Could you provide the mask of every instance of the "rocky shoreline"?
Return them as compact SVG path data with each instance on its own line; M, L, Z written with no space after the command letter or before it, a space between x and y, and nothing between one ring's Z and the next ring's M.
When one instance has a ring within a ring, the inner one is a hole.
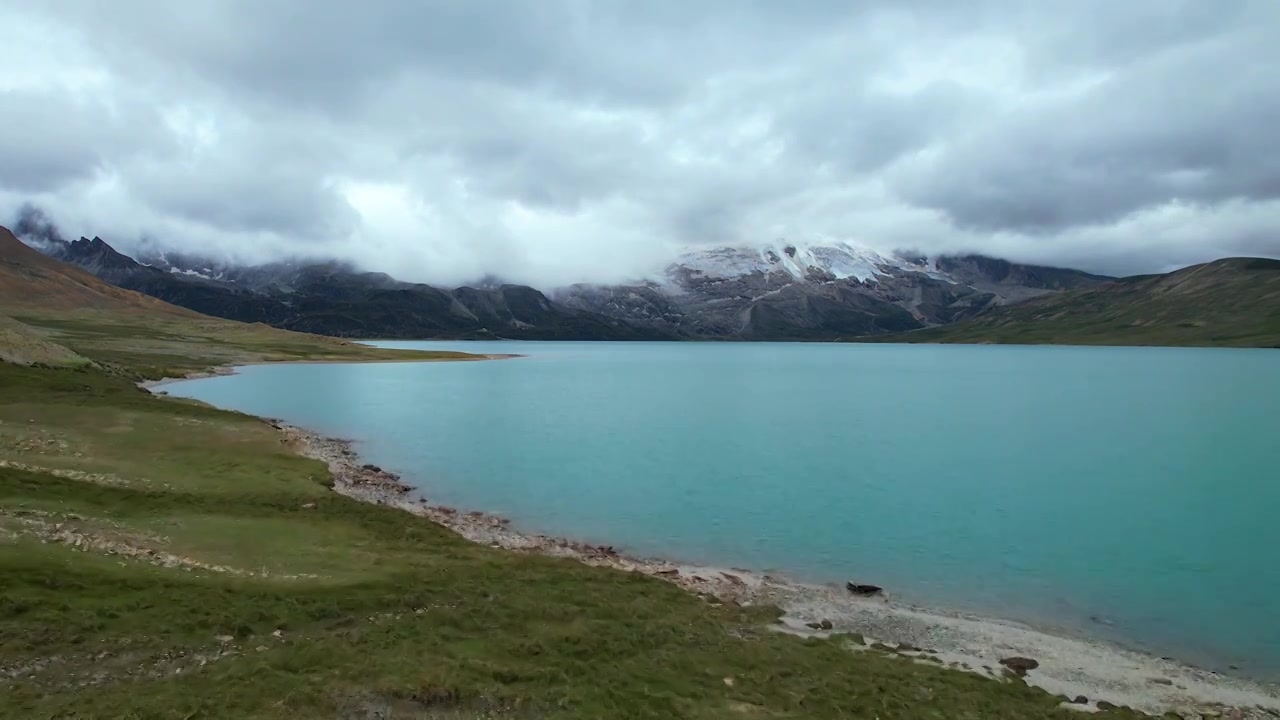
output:
M853 589L795 582L785 578L745 570L704 567L630 556L613 548L516 530L505 517L432 504L393 473L360 460L350 441L327 437L277 421L269 421L299 453L328 464L334 491L357 500L394 507L442 525L470 541L505 549L574 559L585 564L655 576L693 592L744 605L774 605L785 611L778 631L810 636L846 635L852 651L886 651L994 677L1012 675L1064 697L1064 705L1090 711L1122 706L1153 714L1172 712L1183 718L1235 718L1253 720L1280 718L1280 688L1230 677L1097 642L1053 635L1020 624L920 608L896 602L862 584Z

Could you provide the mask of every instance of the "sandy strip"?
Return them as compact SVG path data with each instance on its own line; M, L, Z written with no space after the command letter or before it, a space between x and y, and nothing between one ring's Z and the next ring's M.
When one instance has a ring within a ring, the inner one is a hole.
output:
M230 366L219 366L206 371L195 371L180 377L170 377L140 382L138 386L145 389L152 389L166 385L183 381L238 374L240 368L259 365L305 365L350 364L354 365L371 364L454 362L465 362L481 360L505 360L525 357L518 354L472 354L474 357L462 358L418 359L385 358L377 359L344 359L265 361L238 363Z
M665 579L693 592L709 593L727 602L776 605L786 612L779 630L799 634L859 633L868 644L878 642L900 648L901 654L918 657L929 655L946 665L996 677L1005 673L999 660L1016 656L1034 659L1040 665L1026 674L1026 682L1069 698L1086 697L1088 702L1070 705L1081 710L1097 710L1099 701L1155 714L1173 711L1185 718L1280 719L1280 687L1232 678L1098 642L1050 634L1019 624L910 606L884 598L859 598L839 587L798 583L781 577L744 570L701 567L627 556L612 548L514 530L507 519L481 512L466 512L429 503L394 474L361 462L349 441L325 437L297 427L271 421L302 454L327 463L334 478L333 490L359 500L399 508L447 527L470 541L508 549L576 559L586 564L640 572Z
M237 374L236 367L227 367L217 367L207 371L202 371L192 372L180 377L169 377L153 380L139 382L138 386L148 390L174 383L198 379Z

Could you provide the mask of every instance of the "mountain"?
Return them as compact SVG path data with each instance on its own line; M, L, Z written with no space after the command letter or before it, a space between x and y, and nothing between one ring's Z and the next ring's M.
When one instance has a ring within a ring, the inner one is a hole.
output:
M136 261L99 238L66 241L42 214L28 211L18 224L28 241L51 256L73 263L115 284L209 315L340 337L619 340L672 339L824 340L897 333L942 325L976 316L994 306L1095 284L1106 279L1074 270L1015 264L982 256L939 257L887 255L846 243L705 248L684 253L658 278L627 285L575 285L546 293L488 277L478 285L449 289L399 281L383 273L363 272L344 262L299 260L247 266L146 245Z
M994 307L974 317L954 325L881 338L901 342L993 343L1050 343L1057 344L1280 347L1280 260L1252 258L1229 258L1189 267L1166 274L1129 277L1051 295L1040 296L1012 305Z
M25 227L38 233L28 240L46 255L75 265L110 283L204 314L246 322L258 322L285 329L341 337L426 338L471 338L648 340L676 337L669 329L635 326L623 320L557 304L532 287L513 285L447 290L427 285L402 282L381 273L361 272L342 262L291 262L252 266L238 266L177 253L157 253L145 256L155 264L146 264L121 253L98 237L67 242L49 226Z
M991 307L1050 293L1094 285L1108 279L1074 270L1018 264L974 255L930 259L922 256L886 255L841 241L808 245L786 244L758 247L716 247L687 252L670 265L662 278L621 286L578 284L552 292L552 297L565 305L652 327L670 327L691 337L754 339L826 339L895 333L946 324L977 315Z
M574 339L682 339L823 340L862 338L910 342L964 342L1280 346L1280 261L1242 258L1222 260L1161 275L1114 279L1073 270L1022 264L976 255L928 257L908 254L887 255L846 243L705 248L680 255L659 277L624 285L577 284L548 293L491 278L474 286L447 289L400 281L382 273L362 272L347 263L298 260L247 266L169 251L146 251L139 262L98 238L67 241L46 221L21 224L26 240L46 257L9 236L0 253L0 301L17 308L37 296L56 304L124 303L138 310L178 310L145 295L204 314L336 337ZM26 289L15 291L14 273L22 274ZM76 265L75 271L54 258Z
M28 310L95 308L138 314L147 313L195 317L195 313L165 303L150 297L118 287L97 277L87 270L69 265L23 244L8 228L0 227L0 307L8 314ZM87 257L92 261L98 256L95 251Z
M292 292L309 278L324 273L357 273L357 269L352 264L329 260L307 260L301 259L255 264L244 264L203 256L152 247L145 247L136 255L139 263L192 279L225 283L256 292L274 291ZM396 282L386 274L368 273L369 280L379 276L387 286Z

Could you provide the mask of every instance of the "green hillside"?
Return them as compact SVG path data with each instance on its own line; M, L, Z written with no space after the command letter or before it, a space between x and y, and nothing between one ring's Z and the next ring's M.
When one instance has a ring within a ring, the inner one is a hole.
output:
M1037 297L1020 303L996 307L968 321L909 333L866 339L877 342L1191 346L1258 347L1280 347L1280 261L1254 258L1231 258L1189 267L1167 274L1130 277L1079 290Z

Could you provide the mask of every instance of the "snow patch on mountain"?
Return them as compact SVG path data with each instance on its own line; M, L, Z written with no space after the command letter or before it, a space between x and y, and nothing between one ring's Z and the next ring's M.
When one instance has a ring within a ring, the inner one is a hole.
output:
M861 282L873 282L875 278L901 270L927 273L943 279L934 267L913 263L905 258L884 255L872 249L840 241L829 241L816 244L782 243L750 247L718 247L685 251L667 270L668 279L674 280L680 275L691 272L710 278L730 278L759 273L785 272L797 280L814 279L815 274L836 279L855 278Z
M180 275L199 278L207 280L220 280L221 276L217 277L191 269L181 269L177 267L169 267L169 273L176 275Z

